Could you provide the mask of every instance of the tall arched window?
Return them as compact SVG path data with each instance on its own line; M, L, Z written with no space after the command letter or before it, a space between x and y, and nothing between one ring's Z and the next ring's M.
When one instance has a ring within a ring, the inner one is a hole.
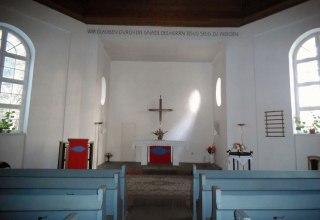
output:
M311 127L315 117L317 118L320 117L320 31L318 30L302 36L297 44L294 48L292 55L293 82L294 92L293 90L295 116L300 118L301 121L306 123L307 126Z
M30 50L27 44L23 38L13 30L12 30L7 27L0 24L0 118L3 118L6 112L14 112L13 124L11 127L15 129L16 132L23 132L23 124L25 120L26 103L26 99L28 91L28 87L30 70Z

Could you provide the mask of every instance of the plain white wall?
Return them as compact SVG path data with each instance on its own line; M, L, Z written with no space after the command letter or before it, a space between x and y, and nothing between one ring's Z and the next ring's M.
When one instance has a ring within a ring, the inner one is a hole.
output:
M0 161L4 161L8 163L12 168L21 168L23 163L25 140L25 135L23 134L1 134L0 139Z
M163 138L167 140L182 140L187 142L188 148L185 152L184 157L184 161L203 161L206 154L205 148L211 144L213 131L212 116L213 109L212 100L212 63L164 62L136 62L114 61L111 64L111 73L110 84L111 90L109 119L108 130L108 141L107 148L111 150L115 155L114 159L118 161L121 157L121 143L126 141L122 135L122 126L126 124L131 123L135 125L136 140L152 140L157 138L151 133L159 128L158 113L148 111L149 108L158 108L158 104L159 96L162 95L163 103L163 108L173 108L173 112L167 112L163 113L162 129L169 132ZM196 90L200 92L201 100L199 111L195 114L190 113L189 104L189 100L192 92Z
M92 141L94 138L94 127L93 123L99 112L97 106L88 104L82 99L85 98L90 101L97 99L96 92L97 56L89 59L89 61L95 63L91 66L85 62L88 61L88 54L97 54L97 46L98 40L92 36L88 37L85 30L85 25L68 17L32 1L5 1L0 3L1 11L0 18L2 22L11 24L15 26L25 33L31 40L35 47L36 55L34 67L33 82L31 97L29 120L27 131L20 139L20 135L1 136L1 142L6 141L1 147L15 143L15 147L12 147L9 154L7 148L5 154L1 153L1 155L10 155L9 158L1 158L1 160L8 161L13 161L14 168L57 168L59 141L65 141L70 137L87 137ZM83 112L90 113L84 120L83 116ZM23 160L21 160L19 155L23 155ZM90 71L86 68L94 67ZM86 85L91 85L89 89ZM25 137L25 141L20 141ZM82 80L85 75L85 81ZM95 112L91 109L97 109Z
M99 111L97 120L94 122L100 122L104 123L100 125L95 125L95 145L98 150L98 156L96 164L99 165L105 162L105 155L107 148L107 135L108 129L107 131L108 117L109 103L110 91L110 87L109 83L111 70L111 61L100 40L98 47L98 57L97 64L98 68L97 72L96 89L96 97L99 99L96 99ZM102 107L101 102L101 81L103 76L106 80L106 96L105 103Z
M212 83L213 93L213 121L212 123L217 133L214 137L214 144L217 148L215 155L215 163L224 169L228 168L227 167L227 160L226 156L227 144L227 112L226 89L226 59L225 48L224 44L221 44L221 47L214 59L212 63L213 69L213 79ZM219 77L221 80L221 100L222 98L221 107L217 106L216 97L216 84Z

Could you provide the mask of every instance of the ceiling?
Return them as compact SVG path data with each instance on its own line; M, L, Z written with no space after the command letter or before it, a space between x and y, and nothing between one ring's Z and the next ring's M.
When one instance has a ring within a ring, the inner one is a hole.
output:
M308 0L33 0L87 24L120 25L149 26L180 27L238 27L260 19Z
M212 41L186 40L180 40L150 39L146 40L138 39L104 39L103 42L106 50L111 60L118 61L138 61L161 62L212 62L212 61L217 53L224 48L222 44Z
M109 25L142 26L153 26L170 27L238 27L246 24L306 1L307 0L33 0L76 19L86 24ZM165 38L143 38L129 37L125 38L117 37L101 37L104 47L112 61L140 61L163 62L211 62L219 51L224 49L223 44L216 41L201 40L197 39Z

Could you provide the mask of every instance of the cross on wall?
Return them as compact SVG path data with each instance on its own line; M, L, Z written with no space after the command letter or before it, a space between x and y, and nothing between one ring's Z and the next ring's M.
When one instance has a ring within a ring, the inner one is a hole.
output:
M150 111L158 111L159 113L159 122L161 128L162 120L162 112L173 111L173 109L166 109L162 108L162 98L160 94L159 103L159 108L157 109L147 109Z

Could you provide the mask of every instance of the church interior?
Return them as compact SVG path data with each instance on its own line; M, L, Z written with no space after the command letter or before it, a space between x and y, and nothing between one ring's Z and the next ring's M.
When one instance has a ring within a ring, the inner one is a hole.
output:
M61 164L61 146L73 139L84 139L93 144L90 166L93 170L106 169L120 169L125 163L127 172L140 175L127 175L129 193L137 193L132 190L145 183L138 176L150 172L146 180L154 185L157 181L152 179L157 172L163 172L177 179L173 181L162 176L158 183L173 185L182 182L179 186L192 194L192 176L186 178L179 170L185 167L192 173L194 163L198 169L210 169L222 172L240 169L245 171L274 172L320 170L320 0L264 0L260 1L244 0L184 0L171 1L161 0L139 1L120 1L0 0L0 118L0 159L14 169L58 169ZM174 219L195 219L191 195L187 198L186 206L173 199L175 193L171 192L170 214L180 216ZM151 202L138 194L127 199L127 208L141 205L143 211L137 210L139 217L126 216L130 219L143 219L148 201L155 204L148 215L149 219L156 207L168 203L168 199ZM320 216L320 206L313 216ZM224 214L218 214L215 219L223 219ZM316 194L315 200L319 202L320 194ZM171 211L181 205L181 214L178 209ZM156 188L151 190L161 194Z

